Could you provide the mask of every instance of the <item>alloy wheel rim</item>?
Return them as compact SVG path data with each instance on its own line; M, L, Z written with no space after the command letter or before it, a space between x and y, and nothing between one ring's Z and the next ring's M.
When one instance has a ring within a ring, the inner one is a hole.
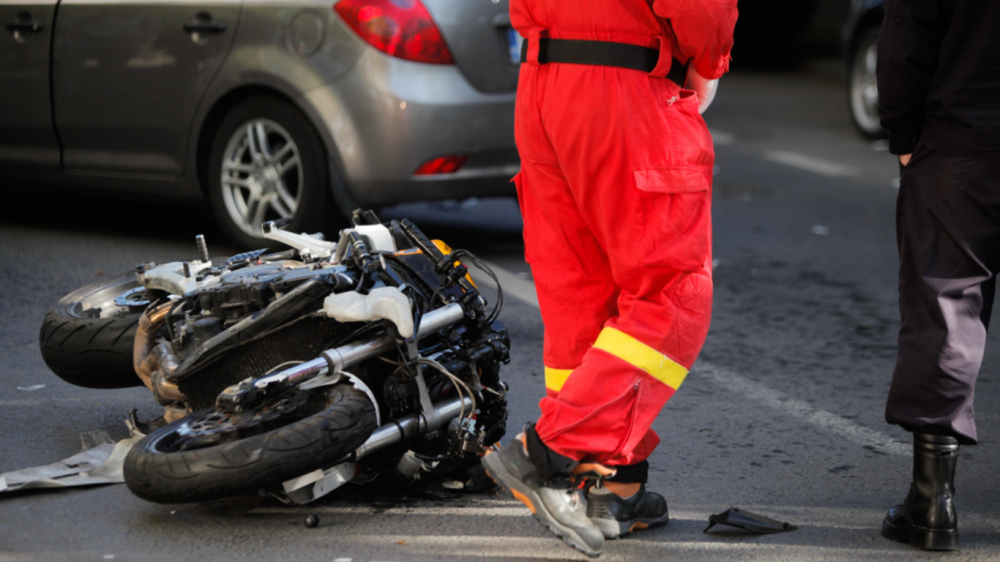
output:
M876 66L877 58L877 43L873 41L861 46L856 55L851 74L851 107L856 121L863 130L870 133L875 133L881 130L880 118L881 114L878 101Z
M261 237L261 224L266 221L294 217L301 203L304 179L299 151L290 134L280 125L272 120L259 118L247 121L235 130L227 143L222 159L221 180L222 195L226 210L233 222L245 233L255 237Z

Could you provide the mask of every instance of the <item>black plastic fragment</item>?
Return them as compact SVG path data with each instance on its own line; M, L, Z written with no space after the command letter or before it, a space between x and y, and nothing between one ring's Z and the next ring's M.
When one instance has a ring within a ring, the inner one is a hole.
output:
M726 525L746 530L756 534L767 534L792 531L798 528L786 522L781 522L767 517L742 510L734 507L720 514L710 515L709 520L709 525L703 532L707 532L717 524Z

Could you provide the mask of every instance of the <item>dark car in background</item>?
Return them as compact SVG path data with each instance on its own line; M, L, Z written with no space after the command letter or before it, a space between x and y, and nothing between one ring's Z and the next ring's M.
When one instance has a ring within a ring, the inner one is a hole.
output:
M881 26L884 16L884 0L853 0L842 38L843 51L847 67L849 108L853 123L862 134L871 139L885 138L886 133L879 123L880 115L876 75L877 43Z
M733 63L734 67L779 68L798 65L801 61L800 42L804 34L815 27L817 11L821 4L828 4L834 0L740 0L738 7L739 13L734 36Z
M4 0L0 12L0 185L11 191L38 184L55 184L78 190L135 193L207 201L225 232L240 245L260 247L259 225L267 219L290 218L289 230L320 231L325 221L360 206L375 207L417 200L513 194L509 180L520 167L512 134L519 37L511 32L507 0L210 0L195 3L166 0Z

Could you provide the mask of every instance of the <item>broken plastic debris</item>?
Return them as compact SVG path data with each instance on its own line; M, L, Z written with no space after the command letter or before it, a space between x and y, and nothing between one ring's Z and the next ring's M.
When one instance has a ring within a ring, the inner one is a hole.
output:
M32 391L41 389L46 387L46 385L44 384L35 384L37 385L33 385L26 387L22 387L18 386L17 388L18 390L27 391Z
M79 435L84 449L76 455L54 464L8 472L0 475L0 493L32 489L57 488L123 483L123 464L125 457L133 445L146 435L133 431L132 436L115 444L106 432L96 431Z
M746 530L756 534L765 534L794 531L797 527L786 522L781 522L767 517L742 510L734 507L724 512L709 517L709 525L703 532L707 532L717 524L726 525Z
M824 236L829 235L830 229L827 227L820 225L814 225L811 230L813 234Z

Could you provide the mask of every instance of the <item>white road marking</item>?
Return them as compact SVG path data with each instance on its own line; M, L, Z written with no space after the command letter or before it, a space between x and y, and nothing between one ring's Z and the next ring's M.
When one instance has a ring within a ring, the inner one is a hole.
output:
M530 511L518 501L492 501L493 507L433 507L423 506L384 508L365 506L280 506L253 508L246 513L250 515L284 515L297 517L310 514L331 516L335 515L408 516L437 517L459 516L472 517L530 517ZM796 525L843 529L871 529L870 521L877 520L884 515L884 510L834 507L755 505L741 505L743 510L769 514L773 519L794 521ZM723 511L719 505L698 505L671 506L671 521L685 521L702 522L707 521L709 515ZM998 522L997 518L986 517L992 525ZM519 507L506 507L514 503Z
M82 398L60 398L48 399L43 398L39 399L26 399L4 400L0 400L0 407L7 406L31 406L50 405L55 402L84 402L89 400Z
M480 260L493 271L501 285L505 296L512 296L538 309L539 305L534 283L518 276L512 272L497 265L484 260ZM485 273L479 272L472 264L467 264L476 283L496 289L496 284Z
M764 159L821 175L832 177L851 177L859 175L859 170L855 167L841 164L790 151L766 151L763 155Z
M698 361L693 369L696 375L704 376L730 391L762 403L793 417L821 428L862 446L888 454L909 456L912 452L909 446L879 432L860 425L830 412L813 407L803 401L791 398L784 394L761 384L706 362Z
M346 535L325 539L342 552L349 544L365 549L377 548L380 556L379 560L411 560L415 557L441 559L507 558L541 560L594 560L569 548L563 542L550 537L521 537L478 535L368 535ZM913 560L913 553L886 541L873 547L860 550L856 544L834 547L773 542L720 540L708 534L701 540L683 541L664 535L661 540L631 538L607 543L600 561L651 560L669 559L670 554L697 553L712 553L725 557L752 552L755 559L810 560L838 560L863 558L885 560ZM386 554L386 549L398 549L398 555Z
M735 144L736 140L735 135L730 133L718 130L710 129L710 133L714 144L718 146L729 146Z
M898 441L880 432L868 428L830 412L816 408L803 401L791 398L780 392L712 364L699 360L693 368L694 374L703 376L730 391L764 404L787 415L818 427L864 447L892 455L910 456L912 452L909 445ZM484 262L494 271L504 288L504 294L512 296L537 307L538 303L534 288L534 284L494 264ZM491 279L485 285L494 286ZM484 276L479 275L477 282Z
M517 517L530 516L530 510L518 502L519 507L405 507L383 508L362 506L352 507L327 506L311 507L264 507L251 509L248 514L289 515L309 514L346 515L385 515L408 516L462 516L485 517Z

